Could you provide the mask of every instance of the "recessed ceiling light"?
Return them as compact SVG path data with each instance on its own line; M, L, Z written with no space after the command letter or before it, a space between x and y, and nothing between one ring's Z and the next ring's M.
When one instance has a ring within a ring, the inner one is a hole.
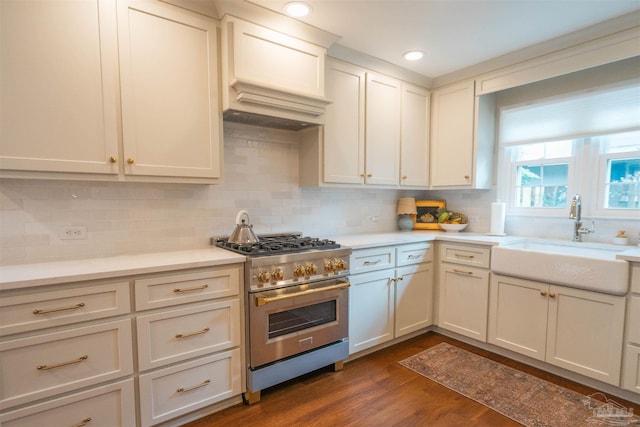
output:
M312 11L311 6L304 2L294 1L295 2L290 2L286 4L284 8L286 12L289 16L296 17L303 17L308 15Z
M404 59L408 60L409 61L415 61L420 59L424 56L422 51L410 51L408 52L407 52L403 55Z

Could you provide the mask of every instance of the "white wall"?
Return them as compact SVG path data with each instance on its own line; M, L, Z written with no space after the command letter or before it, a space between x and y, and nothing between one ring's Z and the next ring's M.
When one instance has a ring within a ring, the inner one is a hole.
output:
M298 183L298 142L296 133L225 123L225 183L214 186L135 183L118 183L0 179L0 265L119 255L133 253L208 247L210 236L228 235L232 231L237 210L248 209L256 232L299 231L311 236L329 237L349 233L383 232L397 230L395 208L398 197L415 197L419 199L445 199L449 208L466 213L471 221L467 231L484 233L489 230L491 202L495 199L495 191L404 191L388 190L299 188ZM506 230L509 234L570 239L572 222L567 218L544 219L513 217L507 219ZM635 244L640 226L640 221L598 220L598 232L584 239L592 241L609 241L618 228L626 228ZM59 240L61 226L84 225L89 233L86 240ZM366 218L372 216L378 218L375 223Z

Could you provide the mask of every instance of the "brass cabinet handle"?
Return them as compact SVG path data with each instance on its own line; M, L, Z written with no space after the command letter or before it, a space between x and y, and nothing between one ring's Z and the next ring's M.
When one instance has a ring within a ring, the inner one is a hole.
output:
M176 333L175 338L185 338L194 336L204 334L210 331L210 328L205 328L199 331L186 334L177 334Z
M402 176L402 179L405 180L409 177L406 176Z
M135 163L135 160L132 158L128 158L127 161L127 163L131 165Z
M72 310L78 309L85 306L85 304L83 303L79 303L72 306L56 308L52 309L39 309L33 310L33 314L45 314L63 311Z
M475 257L472 255L466 255L455 253L454 256L458 258L472 259Z
M456 269L453 269L454 274L455 273L467 275L473 275L473 272L460 270Z
M208 285L203 285L198 287L186 288L177 288L173 289L173 292L176 293L180 293L189 292L207 289L208 287Z
M541 296L546 296L547 294L547 292L543 290L541 290L540 293Z
M73 427L83 427L87 425L92 419L90 417L86 417L88 418L85 418L79 423L72 426Z
M111 164L117 163L117 158L114 156L110 156L108 160Z
M469 175L465 175L464 177L467 181L470 177Z
M556 296L556 294L551 292L549 294L550 299L551 298L555 298Z
M187 388L178 388L177 391L179 393L187 392L206 386L212 381L208 379L206 380L200 384Z
M365 261L364 260L363 265L367 266L368 265L373 265L381 263L383 261L380 259L378 259L374 261Z
M360 173L360 175L359 176L364 178L365 176L365 174L364 173Z
M60 367L67 366L72 364L76 364L88 359L88 355L83 355L77 359L52 365L40 365L35 368L38 370L48 370Z
M368 177L372 177L372 173L368 173L367 176Z
M400 276L396 279L399 281L405 280L404 279L404 277L402 276Z
M406 258L411 259L413 259L422 258L418 255L413 255L411 254Z

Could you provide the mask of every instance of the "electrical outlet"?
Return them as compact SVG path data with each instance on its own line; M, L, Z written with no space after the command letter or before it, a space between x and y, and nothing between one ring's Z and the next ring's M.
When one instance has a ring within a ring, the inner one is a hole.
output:
M87 237L87 231L86 226L66 226L62 228L60 234L60 240L85 240Z

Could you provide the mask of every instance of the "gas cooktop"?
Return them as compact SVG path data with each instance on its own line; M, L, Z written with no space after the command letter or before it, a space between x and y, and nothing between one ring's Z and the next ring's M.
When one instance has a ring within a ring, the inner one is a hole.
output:
M302 233L287 233L282 234L258 235L259 242L248 244L230 243L226 237L214 239L216 246L248 256L254 257L286 254L302 252L310 250L320 250L339 249L341 245L332 240L302 236Z

